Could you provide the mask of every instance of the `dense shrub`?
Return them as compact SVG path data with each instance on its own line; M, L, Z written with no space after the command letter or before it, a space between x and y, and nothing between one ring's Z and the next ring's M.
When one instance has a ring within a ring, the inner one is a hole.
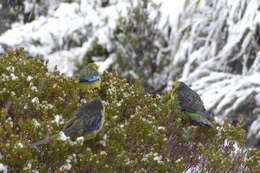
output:
M183 114L178 111L177 100L171 99L169 93L159 96L145 93L138 80L132 85L128 84L125 79L119 79L117 73L109 73L105 72L102 76L102 89L98 93L102 99L106 110L106 121L103 129L96 138L85 142L81 136L75 139L65 138L60 138L40 147L31 149L26 146L49 135L58 133L77 108L91 98L97 91L79 90L77 79L64 76L57 71L49 72L45 63L41 57L27 58L21 49L5 52L0 62L0 162L7 167L9 172L32 172L37 170L41 172L170 172L182 172L189 169L193 172L256 172L260 169L259 160L260 152L254 149L245 148L244 141L245 132L241 127L241 122L236 128L227 123L217 129L193 126L190 122L182 118Z

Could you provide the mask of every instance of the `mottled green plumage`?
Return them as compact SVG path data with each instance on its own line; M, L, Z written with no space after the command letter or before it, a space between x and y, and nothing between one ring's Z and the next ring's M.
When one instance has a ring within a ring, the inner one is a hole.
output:
M208 120L210 117L210 115L206 110L204 106L204 104L199 95L185 84L185 83L177 81L173 83L172 88L173 86L173 91L172 95L176 95L180 106L182 111L186 113L189 117L191 119L201 125L205 126L215 126Z
M80 82L79 84L81 88L92 89L96 88L100 89L101 85L101 78L98 72L98 68L96 64L94 63L89 63L86 67L82 69L77 77L78 77Z
M83 132L85 140L89 140L95 137L100 130L102 129L105 118L104 116L105 112L104 108L100 99L95 98L92 102L83 105L76 111L71 119L67 122L62 131L63 131L65 135L69 136L78 132ZM39 145L46 144L47 142L52 140L58 136L58 134L55 135L44 139L38 142L32 144L28 147L34 147Z

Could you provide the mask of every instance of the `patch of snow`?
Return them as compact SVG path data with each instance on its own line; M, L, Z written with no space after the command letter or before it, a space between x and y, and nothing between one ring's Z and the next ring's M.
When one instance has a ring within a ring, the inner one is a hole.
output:
M59 115L55 115L55 119L51 121L53 122L51 123L55 123L58 124L62 121L62 117Z
M112 63L114 63L115 59L115 57L113 56L111 56L104 61L99 61L95 63L98 65L98 69L99 73L102 73L109 68Z
M65 141L71 138L69 137L68 137L64 134L65 133L61 131L59 134L58 140L59 139Z
M39 104L39 99L36 97L35 96L32 100L32 103Z
M2 171L4 173L8 173L7 165L6 167L4 164L0 163L0 171Z
M197 165L192 167L191 167L187 170L182 173L189 173L200 172L200 168L199 165Z
M260 116L258 116L258 117L251 125L249 129L248 137L252 137L253 136L258 139L260 138Z

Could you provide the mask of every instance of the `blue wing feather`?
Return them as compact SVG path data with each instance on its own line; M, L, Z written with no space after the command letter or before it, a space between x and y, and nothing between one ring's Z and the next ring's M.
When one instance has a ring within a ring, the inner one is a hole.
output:
M80 78L80 80L78 81L83 82L95 82L99 80L99 75L95 76L93 76L86 78Z
M101 118L97 124L93 127L89 127L88 130L90 131L99 129L100 125L101 127L102 121L102 116Z

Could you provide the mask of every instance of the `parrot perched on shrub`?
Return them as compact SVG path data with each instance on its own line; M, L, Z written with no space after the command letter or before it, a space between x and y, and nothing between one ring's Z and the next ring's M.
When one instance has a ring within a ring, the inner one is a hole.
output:
M74 134L78 132L82 132L84 135L85 140L89 140L95 138L97 134L102 128L105 120L104 116L105 112L104 108L100 99L96 98L94 98L91 102L83 105L76 111L71 119L67 122L62 131L63 131L65 135L69 136ZM29 148L35 147L39 145L45 144L50 141L54 140L58 135L57 133L56 135L49 137L37 142L30 145Z
M206 110L204 106L204 104L199 95L185 84L185 83L178 81L177 81L172 84L172 96L176 96L179 102L179 105L182 111L193 121L202 126L209 126L214 127L215 125L208 120L211 118L211 117L209 113Z
M79 77L79 84L81 88L93 89L95 88L100 89L101 85L101 78L98 72L98 68L96 64L94 63L89 63L86 68L82 69L78 77Z

